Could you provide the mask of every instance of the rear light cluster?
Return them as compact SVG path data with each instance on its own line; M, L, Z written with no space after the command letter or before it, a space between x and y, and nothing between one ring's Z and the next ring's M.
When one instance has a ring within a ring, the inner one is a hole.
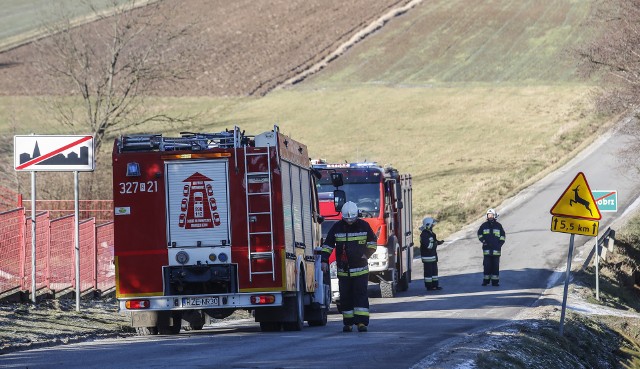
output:
M250 297L251 304L259 304L257 305L266 304L273 304L275 301L275 296L273 295L255 295Z
M148 309L150 306L150 301L145 299L139 299L135 300L129 300L125 302L125 307L128 309L133 309L131 310L140 309Z

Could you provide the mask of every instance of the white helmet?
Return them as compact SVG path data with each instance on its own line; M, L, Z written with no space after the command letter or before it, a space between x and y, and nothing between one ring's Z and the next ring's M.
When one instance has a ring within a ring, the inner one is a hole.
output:
M422 222L422 224L419 228L419 230L431 229L437 222L434 218L430 217L425 217Z
M354 202L348 201L343 206L341 210L343 220L349 224L353 224L357 220L358 214L358 208L357 206Z
M498 215L496 211L492 208L491 208L487 210L486 215L487 215L487 219L489 219L489 215L490 213L493 217L491 218L494 219L494 220L498 218Z

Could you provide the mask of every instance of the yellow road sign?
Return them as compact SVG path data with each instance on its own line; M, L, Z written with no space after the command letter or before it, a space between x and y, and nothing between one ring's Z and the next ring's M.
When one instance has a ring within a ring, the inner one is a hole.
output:
M594 237L598 235L599 222L597 221L553 216L551 224L551 231L556 232L575 234L590 236Z
M550 211L552 215L572 217L576 218L592 220L601 220L601 215L590 188L583 173L579 172L564 192L557 201Z

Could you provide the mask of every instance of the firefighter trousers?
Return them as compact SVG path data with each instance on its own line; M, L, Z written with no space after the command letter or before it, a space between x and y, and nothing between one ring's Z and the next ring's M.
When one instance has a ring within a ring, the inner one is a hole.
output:
M430 289L437 288L439 284L438 272L437 257L434 257L433 260L429 260L423 263L424 277L425 288Z
M369 303L367 291L368 285L368 274L356 276L346 276L338 278L340 297L340 303L342 311L344 325L352 325L362 323L368 326L369 322Z
M487 284L490 282L494 285L499 285L499 271L500 255L490 255L485 254L484 256L483 265L484 269L483 284Z

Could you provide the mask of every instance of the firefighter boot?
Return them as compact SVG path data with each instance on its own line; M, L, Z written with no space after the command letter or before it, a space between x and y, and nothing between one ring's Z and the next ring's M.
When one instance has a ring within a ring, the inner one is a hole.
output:
M352 326L350 325L344 325L343 328L343 332L352 332Z
M359 323L358 326L358 331L361 332L367 332L368 329L366 325L362 323Z

